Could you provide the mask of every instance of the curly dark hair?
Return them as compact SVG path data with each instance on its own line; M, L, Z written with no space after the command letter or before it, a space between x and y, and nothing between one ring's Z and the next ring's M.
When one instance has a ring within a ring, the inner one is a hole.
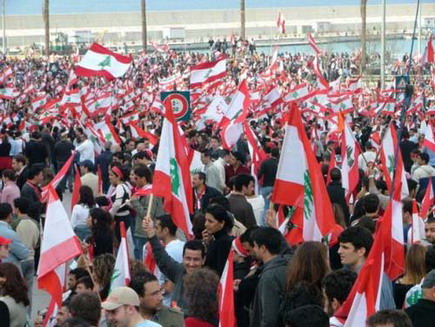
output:
M188 307L189 315L200 319L209 322L215 321L218 316L218 293L219 277L215 272L207 268L202 268L185 275L184 280L184 294Z
M88 208L91 208L95 206L95 201L92 189L88 186L86 185L82 185L79 190L79 199L78 204L84 204L88 206Z
M0 263L0 276L6 279L4 283L1 284L0 289L0 293L3 297L8 295L14 299L18 303L23 303L26 307L30 304L28 296L28 288L25 281L17 267L11 263Z

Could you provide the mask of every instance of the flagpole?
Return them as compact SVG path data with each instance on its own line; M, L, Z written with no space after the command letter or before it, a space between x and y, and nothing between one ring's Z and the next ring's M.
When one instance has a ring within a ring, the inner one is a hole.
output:
M381 89L384 89L385 85L385 59L386 39L385 41L386 33L386 0L382 0L382 13L381 34L381 84Z
M5 0L2 0L2 30L3 40L2 44L3 48L3 54L6 55L6 32L5 15Z
M146 217L149 218L151 217L151 213L154 202L154 194L151 194L149 200L147 211Z

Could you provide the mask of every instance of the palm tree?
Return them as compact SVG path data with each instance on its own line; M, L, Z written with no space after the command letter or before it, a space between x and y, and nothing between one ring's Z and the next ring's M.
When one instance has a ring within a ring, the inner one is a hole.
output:
M147 50L147 31L146 4L146 0L141 0L141 12L142 30L142 37L143 51L146 52Z
M361 25L361 64L360 71L361 75L365 70L366 64L366 25L367 5L367 0L360 0L360 13L362 22Z
M245 40L245 0L240 0L240 5L241 23L241 39Z
M49 20L49 0L44 0L43 11L43 15L45 34L45 54L48 58L49 55L50 49L50 39Z

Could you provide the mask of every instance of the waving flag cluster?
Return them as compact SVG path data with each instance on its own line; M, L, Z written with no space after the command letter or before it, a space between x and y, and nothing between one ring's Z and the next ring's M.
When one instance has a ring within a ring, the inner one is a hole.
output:
M304 241L311 241L309 240L321 241L331 230L334 224L334 218L332 208L320 170L305 131L297 106L292 106L285 129L285 133L281 156L279 161L276 179L272 196L272 202L279 204L286 205L295 206L298 214L303 214L303 219L298 220L300 226L295 226L300 232L300 238Z

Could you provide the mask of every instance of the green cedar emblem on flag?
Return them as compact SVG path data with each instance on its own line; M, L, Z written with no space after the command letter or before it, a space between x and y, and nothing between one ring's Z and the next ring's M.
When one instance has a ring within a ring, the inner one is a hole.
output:
M108 55L103 61L98 64L101 68L102 69L104 69L106 67L110 67L111 65L111 56Z
M180 183L180 179L178 167L178 164L175 158L171 158L170 161L170 173L171 177L172 193L173 193L177 196L179 196Z
M347 147L346 145L346 149L347 161L349 167L352 167L354 163L353 154L353 149L352 147L348 145Z
M391 175L394 171L394 168L395 164L394 155L388 155L388 159L387 168L388 171Z
M312 214L313 204L314 197L313 199L313 192L310 174L309 173L307 169L304 174L304 190L305 188L304 195L304 218L309 220Z

